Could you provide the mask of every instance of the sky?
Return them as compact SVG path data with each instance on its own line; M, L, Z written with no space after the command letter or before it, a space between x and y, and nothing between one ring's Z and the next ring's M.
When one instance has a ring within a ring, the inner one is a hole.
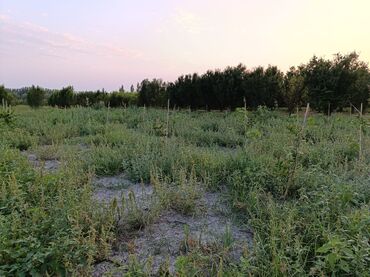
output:
M221 69L243 63L249 68L258 66L277 65L283 72L291 66L308 62L313 55L331 58L333 54L340 52L344 54L354 51L358 52L362 61L370 62L370 0L185 0L130 0L0 0L0 84L13 88L34 85L51 88L59 88L72 84L76 90L95 90L104 88L109 91L116 90L123 84L126 89L146 78L161 78L166 81L174 81L179 75L196 72L201 74L210 69Z

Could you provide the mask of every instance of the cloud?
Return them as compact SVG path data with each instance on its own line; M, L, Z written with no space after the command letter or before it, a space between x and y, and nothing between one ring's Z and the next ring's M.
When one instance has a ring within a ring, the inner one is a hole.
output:
M48 29L42 26L37 25L30 22L26 22L28 21L22 23L18 26L20 26L26 30L33 31L33 32L48 33L49 31Z
M201 31L202 27L201 20L193 13L180 9L179 9L173 17L175 22L184 30L187 32L192 33L198 33Z
M93 57L99 57L125 59L138 59L144 56L142 53L136 50L129 49L124 47L107 43L102 43L93 41L68 33L54 32L42 26L29 22L18 22L13 20L6 15L0 14L0 42L3 47L7 48L9 52L13 51L14 46L22 47L23 51L36 50L41 55L56 57L67 59L71 57L74 58L77 56L85 55Z
M8 16L4 14L0 14L0 21L5 22L9 20L9 16Z
M181 9L177 9L171 18L172 20L175 24L177 28L178 28L182 31L191 34L199 34L210 29L210 28L204 18L200 16L193 12L187 10Z

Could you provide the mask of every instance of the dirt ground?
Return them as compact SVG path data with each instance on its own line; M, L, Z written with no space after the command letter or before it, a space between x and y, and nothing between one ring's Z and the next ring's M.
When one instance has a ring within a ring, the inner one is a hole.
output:
M150 262L150 271L156 276L162 265L166 264L172 274L175 270L176 257L187 254L183 243L189 242L206 251L210 251L218 246L228 244L228 258L232 261L237 262L244 252L251 248L253 236L250 229L237 225L231 212L219 193L205 192L196 204L196 215L185 215L171 209L162 211L152 224L128 234L124 232L118 236L110 257L105 261L94 265L92 276L101 276L106 275L121 276L125 271L125 266L134 255L139 262L144 264ZM100 204L110 204L114 199L129 198L129 193L133 194L138 208L144 210L151 209L153 202L157 200L153 186L146 184L132 183L123 174L115 176L93 178L94 198ZM34 153L24 152L31 164L37 168L41 168L47 172L57 171L61 164L57 159L40 160Z
M42 160L37 157L36 154L30 153L25 151L23 152L22 152L28 159L31 164L36 168L40 168L47 172L52 172L57 171L61 164L61 162L56 159L50 159Z
M197 202L196 215L184 215L173 210L164 210L152 224L140 230L133 232L129 236L125 235L119 236L108 262L107 260L94 266L93 276L101 276L107 273L119 276L126 270L118 265L126 265L131 255L135 255L140 263L151 261L151 271L155 275L163 264L168 263L171 274L175 271L175 259L182 254L186 254L183 248L185 241L191 241L204 250L219 245L226 244L225 240L229 240L228 256L233 261L238 261L245 251L252 247L252 233L248 228L244 228L235 224L231 212L218 193L205 193L203 197ZM134 193L141 209L151 208L144 201L152 199L153 190L150 185L136 184L130 182L122 175L98 178L93 181L95 187L94 198L98 201L104 203L112 201L115 197L119 198L122 194L127 197L130 191Z

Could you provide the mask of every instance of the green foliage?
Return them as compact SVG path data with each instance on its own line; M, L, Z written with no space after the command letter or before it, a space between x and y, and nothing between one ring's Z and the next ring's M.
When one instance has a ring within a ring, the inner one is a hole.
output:
M8 146L12 148L16 148L22 151L29 149L32 146L36 144L36 138L23 130L18 128L14 128L10 129L10 131L7 127L6 129L0 131L1 136L0 141L0 145L1 143Z
M194 110L234 110L243 106L254 111L261 105L271 110L277 108L286 107L290 113L309 103L314 110L331 115L332 111L341 112L350 106L353 112L354 107L359 108L363 104L363 112L368 108L370 93L370 71L366 62L360 60L356 51L345 55L337 53L331 60L314 56L305 64L290 68L285 74L275 66L270 65L266 68L260 66L249 70L245 65L241 64L221 70L210 70L200 75L196 73L179 76L174 82L165 82L160 79L144 80L138 84L136 91L131 85L130 92L126 92L122 85L119 90L109 93L104 90L74 92L71 86L58 90L35 88L6 89L0 85L0 102L3 98L9 103L24 103L27 95L38 94L33 91L43 91L50 106L67 107L75 106L92 107L99 110L105 107L126 107L130 106L167 107L168 99L172 108L180 108ZM41 105L42 101L35 104L29 101L31 106Z
M74 96L74 101L75 99L74 105L76 105L86 107L98 105L98 104L103 103L104 107L107 102L108 93L104 91L99 90L95 92L90 91L80 92L75 93Z
M72 87L66 87L59 91L55 91L48 99L48 104L52 106L64 107L65 108L73 106L93 107L97 109L107 107L125 107L139 104L138 103L138 93L116 92L108 93L103 90L101 91L99 90L95 92L91 91L79 92L74 92Z
M4 100L3 101L3 105L1 106L0 113L0 124L5 123L3 124L9 125L13 124L15 119L14 111L11 107L6 104Z
M14 101L14 96L3 86L5 85L0 85L0 104L3 105L12 105Z
M369 93L370 73L367 64L359 60L358 54L354 52L347 55L336 54L332 61L314 56L306 66L302 70L308 90L308 100L316 110L323 112L334 110L340 110L352 103L358 106L363 103L365 109L368 104Z
M166 83L164 82L160 79L154 79L150 81L146 79L142 81L138 87L138 94L139 92L138 101L139 105L151 106L164 107L166 106L167 102Z
M38 87L32 86L29 90L27 94L27 104L32 107L35 108L39 107L43 104L44 100L45 94L44 90L41 87L37 86Z
M369 224L370 178L370 144L368 126L364 123L362 136L363 158L358 159L360 119L340 114L329 117L318 114L310 115L303 130L302 118L259 107L254 111L239 109L235 112L207 112L169 111L169 136L163 136L163 131L167 126L167 111L149 108L128 107L124 109L97 109L74 107L67 111L46 107L36 110L19 106L14 109L18 117L12 125L0 124L0 238L0 275L56 275L61 274L89 275L92 264L105 258L109 252L109 245L117 234L124 237L130 236L137 229L149 227L164 209L173 209L186 215L196 215L195 204L206 189L219 190L228 200L239 220L253 231L253 247L238 261L230 261L225 253L233 241L227 229L218 244L203 246L187 236L179 250L182 255L176 260L175 268L177 276L294 276L366 276L370 263ZM90 181L92 172L98 175L124 174L130 180L153 184L154 196L147 199L148 209L140 209L140 203L134 194L124 197L117 194L117 200L109 205L99 205L92 200ZM35 152L40 159L58 158L62 165L55 173L33 168L19 150ZM128 275L149 274L142 263L132 258L130 263L123 265ZM369 120L365 114L362 123Z
M54 92L49 98L48 100L48 104L52 106L56 106L65 108L68 107L72 106L74 103L74 94L72 85L67 87L63 88L59 91Z
M151 182L155 188L157 193L159 197L159 200L163 206L163 207L172 209L186 215L194 215L197 211L195 210L196 206L196 201L200 198L202 194L202 190L198 183L194 174L192 171L188 177L186 171L174 169L174 176L172 177L173 181L168 180L168 178L159 176L157 174L153 174L151 178Z
M124 107L136 105L138 104L138 94L136 93L116 92L115 92L108 94L108 100L110 108L111 107Z
M235 67L228 67L224 70L208 71L204 74L200 76L197 74L181 76L173 83L169 84L167 90L171 105L185 108L189 107L192 109L216 109L220 110L227 109L232 109L243 106L245 98L247 106L254 109L260 105L264 105L270 108L274 108L277 103L281 101L281 97L283 86L283 73L274 66L270 66L265 69L261 67L248 71L244 65L240 64Z
M175 82L166 84L156 79L152 81L144 80L139 87L139 105L164 107L166 103L165 96L170 100L171 106L176 107L195 109L215 109L219 110L232 109L245 106L254 110L259 106L265 106L271 109L282 106L287 107L290 113L296 108L304 105L309 101L313 108L320 112L342 111L344 107L348 107L351 103L359 108L361 102L366 110L370 92L370 72L367 64L359 59L358 54L354 52L347 55L337 54L330 60L314 56L309 62L296 68L292 66L285 76L276 66L260 67L249 70L241 64L235 67L228 67L223 70L209 70L201 76L196 73L180 76Z
M0 160L0 178L2 182L0 190L0 275L65 275L69 272L83 273L94 258L103 257L107 254L111 219L92 206L89 188L82 185L87 181L87 176L78 170L78 164L75 168L71 163L69 172L62 172L52 175L44 175L36 172L19 152L2 148Z
M305 79L301 72L302 68L291 67L289 71L286 73L284 82L285 86L283 93L283 97L284 101L289 113L293 112L297 108L303 106L307 103L307 87L305 83Z
M118 173L123 170L123 164L122 160L123 160L122 156L117 155L117 150L111 148L107 146L102 145L92 149L91 154L89 158L91 164L94 168L97 175L113 175Z

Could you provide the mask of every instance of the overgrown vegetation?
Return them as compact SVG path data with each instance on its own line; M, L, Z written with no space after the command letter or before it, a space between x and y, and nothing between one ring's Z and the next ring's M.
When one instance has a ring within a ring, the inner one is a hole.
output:
M175 267L178 276L220 275L231 276L329 276L367 276L370 265L370 206L370 144L368 116L335 114L330 117L309 113L304 124L304 114L289 115L259 107L254 113L240 108L234 112L194 112L130 107L126 109L97 109L80 107L63 110L47 107L35 110L22 106L17 106L11 124L0 124L0 275L8 276L33 274L52 275L71 273L78 275L89 275L93 264L106 259L110 251L110 246L119 235L128 235L134 228L145 228L155 220L162 209L173 209L185 214L193 214L196 200L204 190L220 191L232 207L240 222L253 229L254 245L239 261L230 261L225 254L232 240L228 232L216 245L205 247L191 240L191 233L185 240ZM151 183L158 192L152 209L140 210L136 204L135 196L131 194L124 200L118 193L116 202L106 206L93 200L91 182L93 175L114 175L122 172L132 181ZM33 167L27 160L28 153L36 153L41 161L57 158L62 164L57 171L48 172L41 167ZM149 274L148 269L133 258L124 268L129 276ZM164 264L161 272L170 272ZM361 141L358 135L362 125Z
M35 108L39 107L43 104L44 100L45 93L43 89L38 86L32 86L28 92L27 95L27 104L32 107Z
M13 104L14 98L14 96L3 86L5 85L0 85L0 102L2 105L6 105L5 104L9 105Z

